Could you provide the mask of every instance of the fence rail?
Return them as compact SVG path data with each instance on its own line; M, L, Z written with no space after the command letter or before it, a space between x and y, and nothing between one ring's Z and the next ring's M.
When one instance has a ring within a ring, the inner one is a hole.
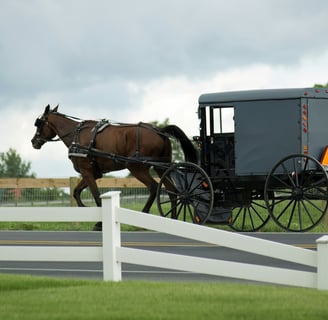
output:
M27 188L70 188L76 186L81 179L77 177L71 177L69 178L0 178L0 189L13 189L18 188L22 189ZM130 188L134 188L145 187L141 182L134 178L102 178L97 180L97 184L99 188L111 187L115 187L124 188L122 187Z
M65 204L71 206L77 206L73 194L73 190L81 179L77 177L71 177L69 178L0 178L0 205L8 205L15 206L22 205L26 206L29 202L32 206L41 202L45 202L49 205L55 201L60 204ZM147 190L141 182L134 178L103 178L97 180L98 187L103 193L111 189L128 190L134 190L134 195L147 195ZM93 202L93 199L89 190L85 190L82 195L87 202ZM57 192L41 192L46 189L51 190L49 189L66 190L59 193Z
M328 290L328 278L325 273L328 268L328 236L324 236L317 240L317 251L309 250L238 234L156 216L145 214L120 207L119 192L109 192L102 196L103 206L99 208L0 208L0 221L32 221L36 219L43 221L102 221L103 225L102 240L102 247L52 247L0 246L0 260L21 261L103 261L103 280L121 281L122 277L121 263L129 263L187 271L263 282ZM241 263L164 253L121 247L120 223L132 225L155 231L162 232L182 237L271 257L304 265L315 267L317 272L309 272Z

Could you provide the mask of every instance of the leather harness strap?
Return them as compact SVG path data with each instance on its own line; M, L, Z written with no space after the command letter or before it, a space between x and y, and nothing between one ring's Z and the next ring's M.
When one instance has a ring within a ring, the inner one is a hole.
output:
M69 149L69 157L87 157L90 159L90 163L93 169L94 174L95 178L100 178L102 175L97 163L96 158L92 153L91 150L95 148L96 138L97 134L106 126L109 125L108 120L99 120L92 130L92 135L87 149L81 146L79 142L80 134L83 129L88 128L85 123L88 121L83 121L79 123L75 130L74 135L73 142Z
M88 146L82 145L79 143L81 131L91 127L88 123L88 121L83 121L79 123L74 132L73 144L69 147L68 154L69 158L76 157L89 158L91 166L92 165L95 177L101 177L102 175L101 171L100 171L96 160L98 157L103 158L107 158L119 162L133 162L148 163L151 165L160 164L163 160L162 158L144 157L140 155L140 128L146 128L155 132L161 136L165 137L169 136L167 134L163 133L158 129L150 125L140 122L136 125L128 124L112 124L107 120L104 119L97 122L95 126L91 129L92 135ZM128 157L121 156L108 152L104 152L96 148L96 135L109 125L115 125L129 127L136 126L136 151L134 156Z
M136 150L135 157L137 157L137 159L140 155L140 147L139 134L140 124L142 123L138 123L138 125L136 127Z

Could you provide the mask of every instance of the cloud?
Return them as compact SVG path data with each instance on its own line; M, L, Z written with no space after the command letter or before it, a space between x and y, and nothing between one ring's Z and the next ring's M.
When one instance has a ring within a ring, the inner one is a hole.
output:
M53 91L77 90L106 82L147 81L165 77L173 77L184 75L191 77L204 77L233 68L239 68L253 63L290 65L298 63L303 55L320 52L327 47L321 36L325 29L328 6L325 1L317 1L315 6L305 1L219 1L209 0L123 1L49 0L13 1L3 0L0 16L0 83L3 93L0 102L16 98L18 91L21 96L34 97L41 93Z

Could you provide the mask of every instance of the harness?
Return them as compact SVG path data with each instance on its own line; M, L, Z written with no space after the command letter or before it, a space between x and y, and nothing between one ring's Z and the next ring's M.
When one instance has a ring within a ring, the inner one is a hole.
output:
M92 135L89 144L88 149L90 149L95 146L95 142L96 136L99 133L107 127L111 125L108 120L103 119L99 121L98 121L96 125L91 129ZM72 145L69 147L80 146L79 140L81 131L89 127L87 124L88 121L82 121L76 128L73 134L73 140ZM76 156L78 156L75 154L71 154Z
M89 158L93 169L94 175L98 178L102 176L102 173L97 163L97 159L98 157L110 159L117 162L124 163L128 162L133 163L147 163L151 165L155 163L158 164L162 159L156 159L153 157L145 157L141 156L140 151L140 128L143 127L153 130L157 133L163 136L168 136L162 133L157 129L141 122L137 124L136 129L136 150L134 156L129 157L123 156L118 155L110 152L105 152L96 148L96 140L97 134L101 132L106 128L113 125L130 127L135 125L130 124L118 123L112 123L105 119L101 119L103 120L98 121L95 126L91 129L92 135L89 142L88 146L80 144L80 137L81 131L91 127L86 120L79 123L74 132L73 142L68 149L68 156L70 159L74 157Z
M102 173L99 168L97 163L96 158L93 154L92 150L95 149L96 139L97 134L104 130L104 129L112 124L107 120L103 119L98 121L91 131L92 135L88 146L81 145L79 141L80 139L80 134L82 130L89 127L87 123L89 121L83 121L79 123L74 132L73 142L68 149L68 158L77 157L88 158L90 159L90 163L93 169L94 175L97 178L102 176Z

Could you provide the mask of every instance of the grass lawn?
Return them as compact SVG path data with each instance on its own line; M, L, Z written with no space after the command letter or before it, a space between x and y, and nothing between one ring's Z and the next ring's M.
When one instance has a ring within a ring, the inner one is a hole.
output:
M135 282L126 281L117 283L108 282L56 279L30 276L0 275L0 319L34 319L166 319L258 319L265 320L275 319L302 320L327 319L328 311L328 291L260 285L243 285L220 283L187 283Z

